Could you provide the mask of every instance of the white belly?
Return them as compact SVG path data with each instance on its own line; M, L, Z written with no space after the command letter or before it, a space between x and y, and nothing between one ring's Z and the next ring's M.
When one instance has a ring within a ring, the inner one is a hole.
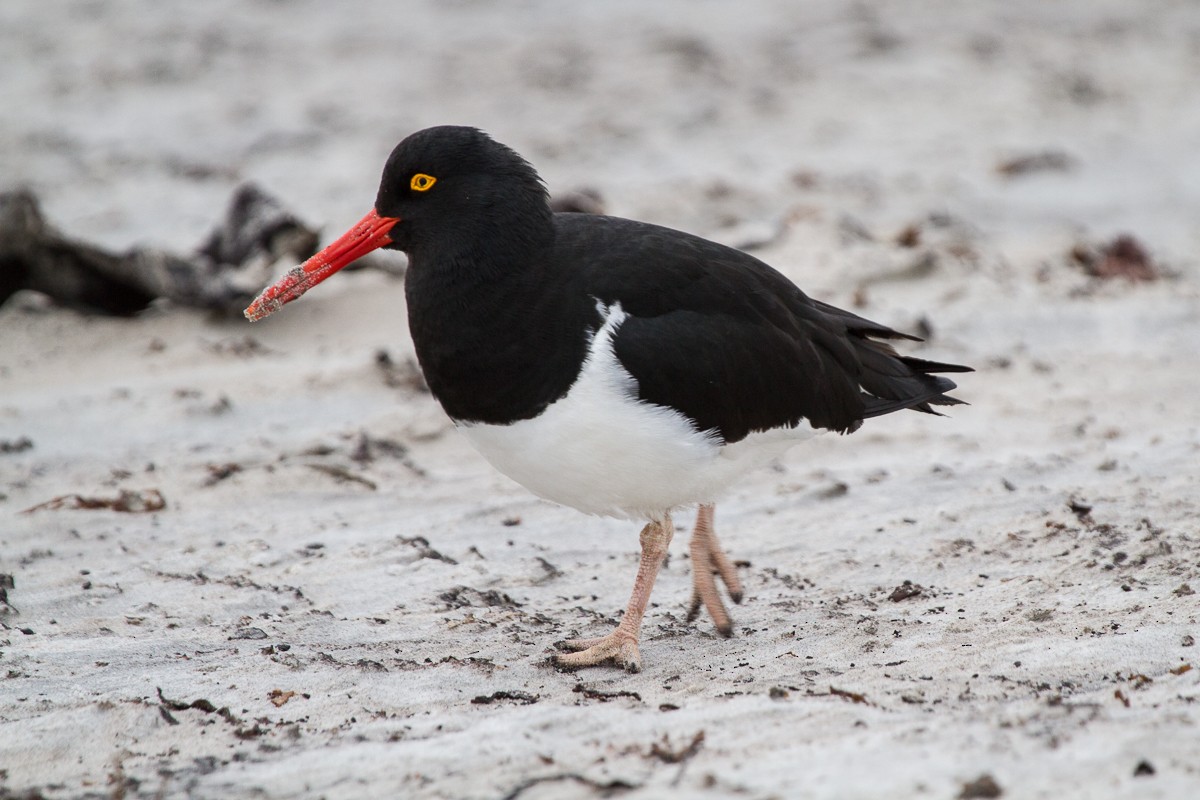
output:
M697 432L690 421L675 410L638 401L636 382L616 359L612 346L612 335L626 316L618 305L608 308L606 321L593 338L583 369L569 392L537 417L508 425L457 423L471 444L498 470L541 497L592 514L645 519L662 517L677 507L716 500L718 494L745 472L769 462L794 444L818 432L803 422L795 428L756 433L730 446L715 437Z

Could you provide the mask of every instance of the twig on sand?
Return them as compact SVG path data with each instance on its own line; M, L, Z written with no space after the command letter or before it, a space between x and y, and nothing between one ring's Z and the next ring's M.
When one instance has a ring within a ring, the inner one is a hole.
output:
M559 774L527 779L519 784L503 796L501 800L514 800L526 791L540 784L570 781L583 785L596 791L600 797L612 797L641 787L620 779L615 779L605 782L600 782L577 773L563 773Z

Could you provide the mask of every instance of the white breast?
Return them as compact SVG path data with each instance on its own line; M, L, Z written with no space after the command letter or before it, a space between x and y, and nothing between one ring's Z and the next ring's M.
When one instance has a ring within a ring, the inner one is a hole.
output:
M593 337L583 369L567 394L536 417L509 425L456 423L468 440L493 466L540 497L593 514L644 519L661 517L676 507L715 501L717 494L744 473L773 459L793 444L813 436L816 431L803 422L799 427L756 433L732 445L724 445L719 438L696 431L689 419L675 410L639 401L636 380L624 369L613 352L612 337L626 316L619 304L599 308L606 321Z

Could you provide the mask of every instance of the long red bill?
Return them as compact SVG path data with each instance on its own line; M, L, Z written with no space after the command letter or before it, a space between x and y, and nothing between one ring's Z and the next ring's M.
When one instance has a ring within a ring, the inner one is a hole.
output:
M301 265L296 267L275 283L263 290L257 298L245 309L244 314L249 321L258 321L280 309L283 305L294 300L347 265L370 252L391 242L390 229L401 220L395 217L382 217L373 209L342 236Z

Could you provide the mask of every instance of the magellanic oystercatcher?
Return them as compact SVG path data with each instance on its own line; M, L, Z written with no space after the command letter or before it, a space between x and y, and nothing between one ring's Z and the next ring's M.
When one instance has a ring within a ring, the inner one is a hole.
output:
M672 510L700 505L690 547L694 586L689 621L705 606L721 635L732 635L732 623L715 584L719 575L736 603L743 592L736 572L713 532L714 501L736 478L822 431L853 432L866 419L908 408L936 415L933 406L952 405L954 382L932 373L969 372L971 368L902 356L882 340L917 339L809 297L780 273L748 254L675 230L614 217L552 212L542 179L524 158L475 128L444 126L413 133L393 150L384 169L374 208L353 229L262 293L245 312L250 320L260 320L376 247L402 250L410 257L405 287L411 335L428 387L465 437L497 469L543 498L592 514L649 520L640 533L641 561L631 598L619 626L606 637L568 641L556 662L571 669L612 661L634 672L640 667L638 642L641 620L673 533Z

